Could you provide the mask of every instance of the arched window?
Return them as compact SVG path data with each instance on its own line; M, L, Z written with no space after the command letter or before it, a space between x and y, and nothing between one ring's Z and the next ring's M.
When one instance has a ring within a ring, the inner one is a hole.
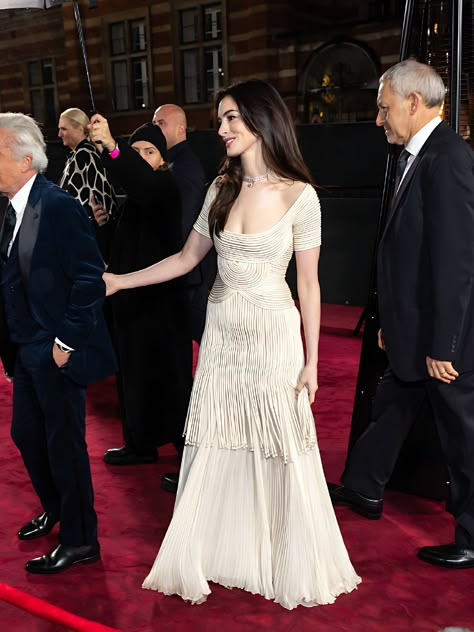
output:
M306 66L300 86L305 102L305 118L307 123L344 122L374 120L376 113L376 99L379 75L377 64L370 52L359 43L348 41L338 41L325 45L313 53Z

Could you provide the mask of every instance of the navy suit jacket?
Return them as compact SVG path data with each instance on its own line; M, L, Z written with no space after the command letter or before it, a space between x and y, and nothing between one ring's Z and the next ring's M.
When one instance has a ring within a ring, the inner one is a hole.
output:
M377 281L380 321L389 362L396 376L405 382L429 379L425 358L429 356L437 360L450 361L459 372L474 371L474 155L468 144L443 122L434 129L411 166L393 200L378 250Z
M116 370L115 358L103 314L103 303L105 296L105 285L102 279L104 265L91 224L84 207L67 193L38 173L32 188L17 237L20 268L23 284L33 317L45 333L50 335L53 341L56 336L65 344L74 349L67 363L62 369L72 380L80 384L87 384L105 378Z

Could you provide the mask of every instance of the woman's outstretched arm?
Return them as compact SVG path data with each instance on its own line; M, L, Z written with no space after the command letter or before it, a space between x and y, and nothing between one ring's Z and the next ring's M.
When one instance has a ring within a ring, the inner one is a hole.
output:
M104 273L104 280L107 286L107 295L111 295L120 290L133 288L162 283L184 275L194 269L210 250L213 244L211 239L202 235L193 229L181 251L147 268L134 272L122 275L117 275L109 273Z

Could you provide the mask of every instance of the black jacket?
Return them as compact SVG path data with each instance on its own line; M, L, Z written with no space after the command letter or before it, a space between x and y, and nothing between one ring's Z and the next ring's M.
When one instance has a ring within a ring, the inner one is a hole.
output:
M205 173L200 161L190 146L189 141L184 140L170 149L168 153L169 166L176 180L181 198L183 241L186 241L201 210L206 192L205 181ZM199 285L205 281L209 284L205 278L208 261L204 261L187 275L187 285Z
M126 198L120 209L116 220L111 220L104 226L99 229L99 236L103 251L107 252L108 270L118 274L123 274L147 267L181 250L183 243L180 196L176 182L169 170L154 171L150 165L124 141L119 141L120 155L115 159L111 159L105 151L102 157L105 165L126 193ZM114 306L125 318L138 311L149 308L164 294L175 291L182 291L185 281L181 278L162 284L120 292L112 298Z
M105 285L102 279L104 266L89 219L83 207L66 192L38 174L32 188L17 237L20 268L23 282L32 316L42 329L51 336L51 342L56 337L75 350L62 370L74 381L83 384L97 381L113 373L116 369L115 358L104 321L102 308L105 295ZM3 341L8 335L5 330L6 322L0 318L0 337ZM8 354L5 368L9 373L11 369L11 359Z
M474 370L474 172L473 152L465 141L442 122L428 138L404 179L392 203L378 252L378 292L380 319L389 362L396 376L404 381L415 381L429 378L424 358L429 356L437 360L450 361L459 372Z

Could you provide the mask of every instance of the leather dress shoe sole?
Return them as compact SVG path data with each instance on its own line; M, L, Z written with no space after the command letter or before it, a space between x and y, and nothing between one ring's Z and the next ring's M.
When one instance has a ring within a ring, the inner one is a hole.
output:
M459 546L455 544L422 547L418 553L418 557L423 561L446 568L459 569L474 568L474 549L469 549Z
M176 493L177 491L179 479L179 472L173 473L168 473L164 475L161 479L161 485L162 489L172 493Z
M17 535L20 540L29 540L48 534L59 520L55 514L48 512L44 512L44 513L31 520L18 531Z
M156 463L158 459L157 452L149 453L137 453L125 446L121 448L113 448L106 451L103 458L105 462L110 465L123 465L146 464Z
M347 506L353 511L366 518L372 520L377 520L381 518L383 510L383 499L373 499L366 497L359 493L349 489L343 486L328 482L328 489L333 505Z
M25 566L25 570L31 573L38 574L56 574L65 571L75 564L79 563L86 564L90 564L100 560L100 548L98 544L94 545L87 545L76 547L72 547L61 544L51 552L40 557L29 560Z

